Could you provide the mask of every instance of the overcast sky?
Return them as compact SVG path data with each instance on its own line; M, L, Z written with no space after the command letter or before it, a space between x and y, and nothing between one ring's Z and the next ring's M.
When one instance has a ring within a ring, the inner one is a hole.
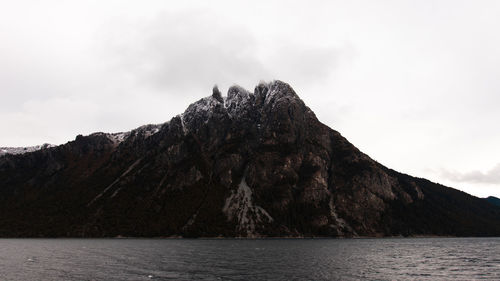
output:
M359 148L379 162L396 170L460 189L477 196L500 195L500 1L247 1L0 1L0 146L25 146L46 143L61 144L74 139L77 134L126 131L144 124L165 122L183 111L192 102L211 93L212 86L217 83L223 92L236 83L252 91L258 82L279 79L289 83L323 123L340 132Z

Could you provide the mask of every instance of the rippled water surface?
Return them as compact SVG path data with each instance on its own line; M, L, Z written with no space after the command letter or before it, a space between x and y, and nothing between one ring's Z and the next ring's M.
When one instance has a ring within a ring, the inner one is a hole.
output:
M0 239L0 280L6 280L357 280L361 279L374 280L468 280L483 279L500 280L500 238L413 238L407 239L291 239L241 240L135 239Z

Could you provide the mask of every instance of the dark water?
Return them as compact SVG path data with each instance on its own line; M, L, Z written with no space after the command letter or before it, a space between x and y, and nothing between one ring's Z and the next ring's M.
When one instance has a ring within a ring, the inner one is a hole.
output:
M211 240L141 239L0 239L0 280L357 280L361 279L374 280L474 280L479 279L500 280L500 238L421 238L417 239L329 239Z

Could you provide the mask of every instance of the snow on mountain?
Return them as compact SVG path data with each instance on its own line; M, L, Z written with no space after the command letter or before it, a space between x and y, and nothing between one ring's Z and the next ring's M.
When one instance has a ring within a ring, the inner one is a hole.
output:
M305 237L408 236L417 235L500 236L500 209L480 199L426 180L399 173L378 163L360 151L338 132L322 124L288 84L275 80L270 83L260 83L252 93L238 86L231 87L224 98L215 86L212 95L190 105L184 113L163 124L143 126L127 132L80 135L75 139L54 149L15 156L0 156L0 231L0 235L12 237L110 237L123 236L146 237ZM3 154L9 151L28 152L36 148L0 148Z
M127 132L109 133L96 132L89 135L90 136L100 135L104 135L117 145L128 139L131 136L140 136L144 138L147 138L159 132L161 127L166 123L161 124L155 124L145 125L137 128L133 130ZM57 147L57 145L50 144L46 143L47 144L25 147L0 147L0 156L8 154L21 154L33 152L43 149L49 149L47 148Z
M0 147L0 157L1 155L10 154L22 154L32 152L43 149L51 148L57 146L50 144L46 143L42 145L31 146L27 147Z

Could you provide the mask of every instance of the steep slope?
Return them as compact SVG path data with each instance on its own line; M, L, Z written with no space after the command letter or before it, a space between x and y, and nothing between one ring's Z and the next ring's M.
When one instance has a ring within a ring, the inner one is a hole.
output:
M421 179L398 173L379 164L358 150L337 132L320 123L312 112L285 82L260 83L252 93L236 86L230 88L227 97L222 97L218 89L214 88L213 94L190 105L184 113L161 125L144 126L128 133L114 134L97 133L89 136L80 136L67 144L20 155L5 155L0 158L0 236L186 236L329 236L333 237L407 235L500 235L500 209L468 194Z

